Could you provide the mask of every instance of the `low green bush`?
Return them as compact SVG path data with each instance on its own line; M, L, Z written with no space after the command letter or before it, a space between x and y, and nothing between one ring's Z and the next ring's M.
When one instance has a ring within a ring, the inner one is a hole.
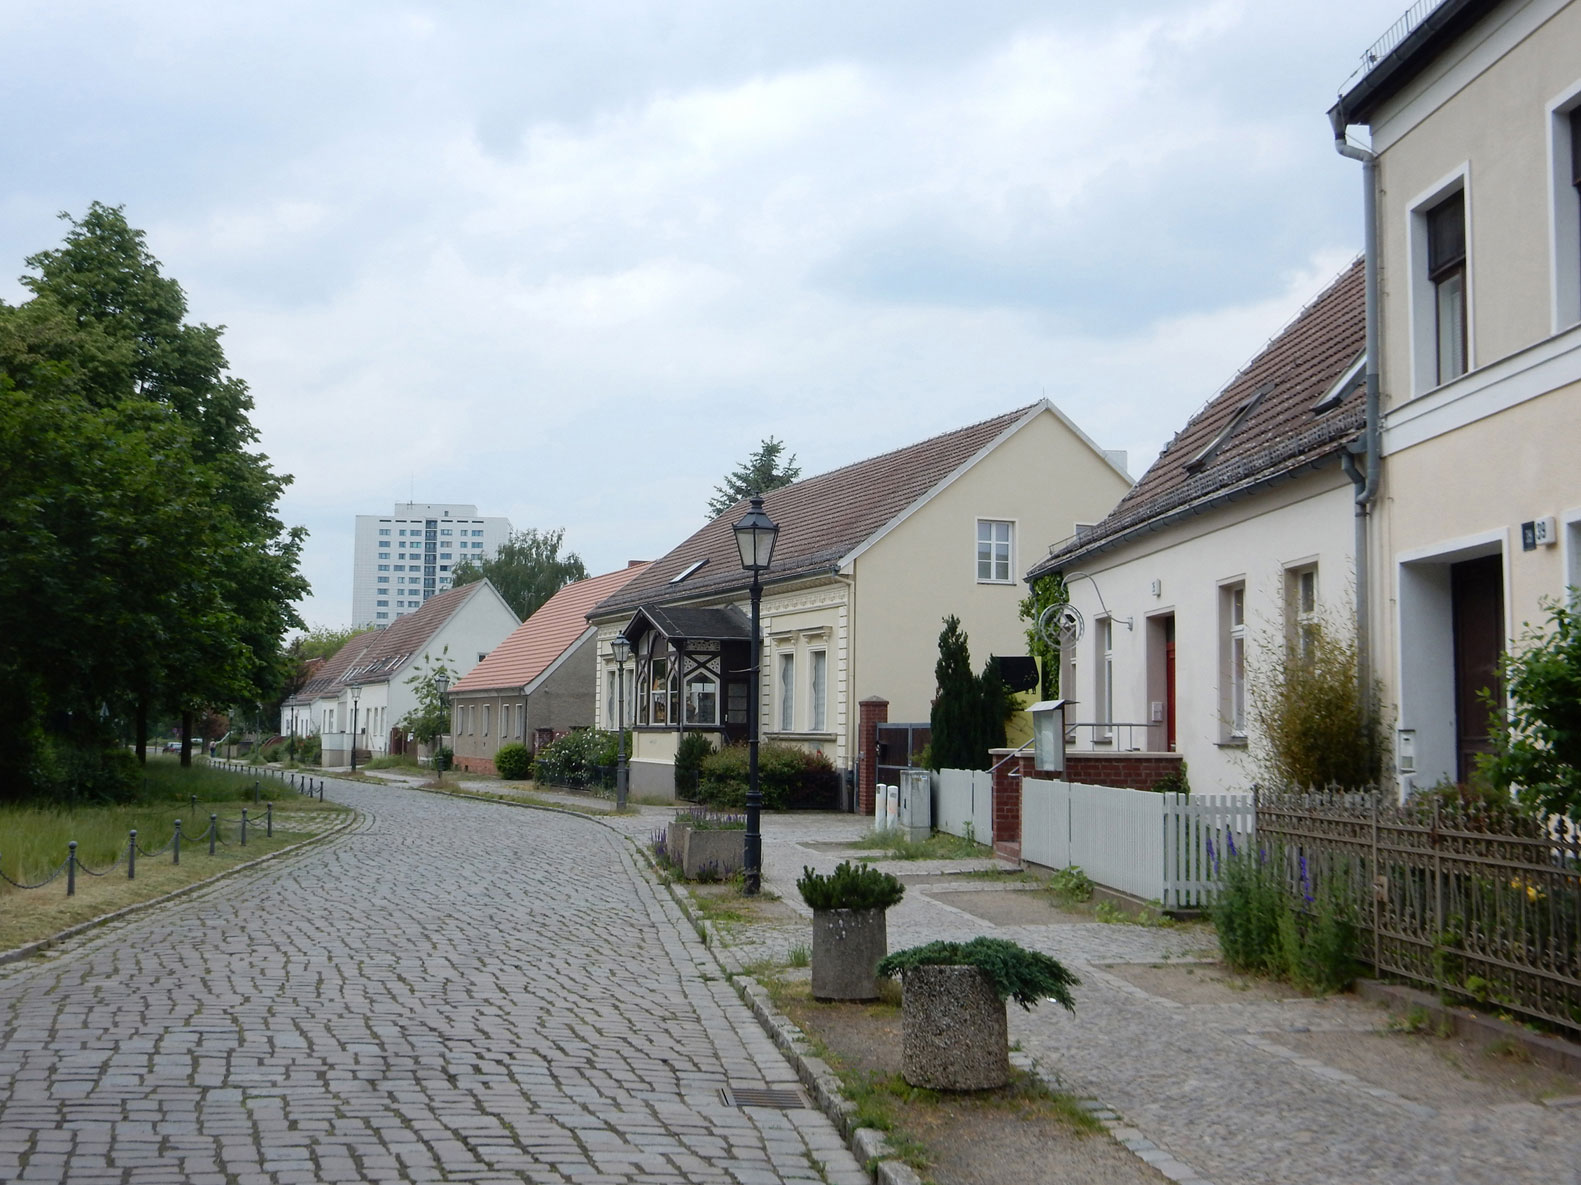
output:
M839 775L826 755L806 752L795 746L776 742L766 742L759 745L759 785L765 809L777 810L832 806L838 797ZM709 754L701 762L697 801L714 807L739 810L745 807L749 778L749 753L747 744L726 746Z
M1079 985L1079 979L1057 960L1043 953L1029 950L1009 940L980 937L965 943L939 941L889 954L877 966L878 976L904 979L905 974L921 965L959 965L974 966L985 972L1001 1000L1013 999L1026 1010L1046 997L1074 1012L1073 987Z
M538 749L533 764L535 779L541 783L582 787L601 778L600 770L613 768L617 758L618 738L615 733L592 729L578 729Z
M532 769L532 756L526 746L520 743L512 742L501 746L495 754L494 762L497 773L503 780L523 780L530 776Z
M702 764L716 749L708 734L697 732L683 733L678 746L674 765L673 784L677 797L691 797L698 786Z
M797 886L806 904L814 910L853 909L889 909L904 897L904 887L897 877L864 864L854 865L845 860L830 874L821 874L806 865Z

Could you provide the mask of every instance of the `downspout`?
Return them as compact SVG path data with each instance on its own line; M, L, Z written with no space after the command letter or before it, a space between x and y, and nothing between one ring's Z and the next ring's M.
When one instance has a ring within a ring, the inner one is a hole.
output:
M1365 419L1360 451L1364 462L1360 468L1350 450L1340 456L1342 465L1355 486L1356 638L1358 661L1358 688L1365 711L1372 701L1373 667L1370 628L1370 566L1367 524L1380 481L1379 423L1380 419L1379 368L1380 347L1377 215L1377 155L1347 142L1345 117L1338 106L1330 115L1334 126L1336 151L1341 155L1361 162L1364 195Z

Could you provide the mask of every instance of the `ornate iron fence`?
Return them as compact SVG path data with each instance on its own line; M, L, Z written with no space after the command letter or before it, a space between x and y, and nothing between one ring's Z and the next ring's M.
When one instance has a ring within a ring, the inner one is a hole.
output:
M1581 832L1565 819L1533 820L1496 807L1461 806L1436 799L1399 805L1376 794L1261 794L1257 797L1256 828L1259 844L1282 852L1281 870L1291 894L1303 893L1302 877L1338 877L1349 886L1361 932L1361 955L1379 971L1431 986L1443 995L1478 1001L1581 1032Z

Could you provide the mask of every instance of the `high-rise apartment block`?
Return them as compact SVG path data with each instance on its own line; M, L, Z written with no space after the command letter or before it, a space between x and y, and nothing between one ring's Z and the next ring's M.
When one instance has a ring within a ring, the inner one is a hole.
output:
M396 503L389 516L357 515L354 546L353 621L358 626L387 624L421 607L425 600L451 587L453 568L462 561L491 558L511 534L511 523L503 517L481 517L476 506L468 504L407 503Z

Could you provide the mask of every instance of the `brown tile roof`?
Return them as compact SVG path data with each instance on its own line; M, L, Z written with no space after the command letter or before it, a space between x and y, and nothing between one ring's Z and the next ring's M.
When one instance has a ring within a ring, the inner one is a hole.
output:
M1039 402L960 429L772 491L765 496L765 510L780 528L768 583L832 569L837 562L1025 417L1044 406ZM731 527L748 509L745 499L708 524L650 566L641 576L600 604L588 616L604 617L648 603L661 603L727 592L749 586L751 577L742 570ZM703 565L678 584L670 581L701 561Z
M340 687L340 677L374 642L381 631L375 629L366 631L351 638L329 658L316 660L308 679L297 693L288 699L286 703L308 704L318 697Z
M636 577L650 565L644 562L564 586L450 689L451 693L524 687L543 672L589 628L586 618L589 609Z
M1317 463L1330 463L1363 428L1363 392L1359 374L1347 386L1337 405L1319 415L1313 407L1352 368L1365 349L1365 320L1362 261L1357 260L1313 301L1174 437L1151 467L1105 519L1075 539L1056 545L1050 556L1032 568L1027 579L1068 567L1079 557L1115 546L1136 532L1163 525L1166 521Z

